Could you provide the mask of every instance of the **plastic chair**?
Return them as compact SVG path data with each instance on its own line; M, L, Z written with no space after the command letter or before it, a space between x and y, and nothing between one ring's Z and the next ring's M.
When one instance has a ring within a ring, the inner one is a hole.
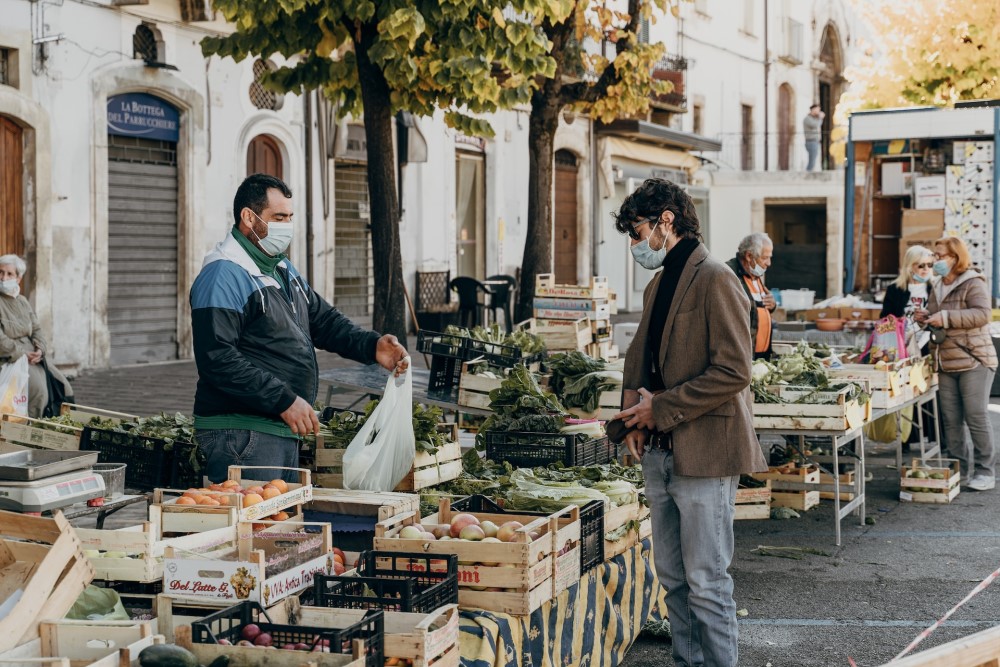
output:
M502 282L506 284L492 284L488 286L492 293L488 303L487 308L493 312L494 320L497 320L496 310L501 310L504 317L505 328L508 333L512 333L512 307L513 297L517 287L516 279L513 276L502 274L487 277L490 282Z
M424 272L418 271L416 275L417 279L416 314L419 328L442 332L446 326L455 322L457 318L459 303L451 301L450 280L450 271L442 271Z
M492 295L492 291L485 285L477 279L469 277L457 277L450 282L450 289L459 295L459 325L468 328L483 325L487 299Z

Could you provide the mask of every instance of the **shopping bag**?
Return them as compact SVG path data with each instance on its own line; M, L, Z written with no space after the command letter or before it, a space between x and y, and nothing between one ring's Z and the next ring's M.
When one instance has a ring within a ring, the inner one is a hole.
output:
M880 361L893 362L907 357L905 337L905 320L889 315L875 322L874 330L870 337L866 348L861 358L862 363L876 363Z
M415 440L412 421L412 373L409 369L398 377L390 375L381 400L345 451L343 458L343 486L348 489L375 491L391 491L410 473L415 457Z
M0 413L9 413L21 416L28 416L29 368L29 363L26 356L22 355L15 361L5 364L0 369Z
M867 440L883 443L893 443L898 439L902 442L906 442L912 429L913 405L902 410L900 422L897 428L897 419L895 414L885 415L864 426L864 433Z

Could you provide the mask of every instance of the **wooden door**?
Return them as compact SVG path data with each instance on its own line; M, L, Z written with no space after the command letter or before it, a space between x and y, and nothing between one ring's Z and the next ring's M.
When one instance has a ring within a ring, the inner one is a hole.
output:
M14 254L24 257L24 240L23 155L24 138L22 128L8 118L0 116L0 201L4 202L0 210L0 254Z
M554 204L554 268L556 283L561 284L577 284L577 262L578 244L577 230L578 226L577 191L578 168L576 158L570 151L560 150L555 153Z
M280 179L284 179L282 154L277 141L271 136L262 134L254 137L248 148L247 157L247 175L262 173L270 175Z

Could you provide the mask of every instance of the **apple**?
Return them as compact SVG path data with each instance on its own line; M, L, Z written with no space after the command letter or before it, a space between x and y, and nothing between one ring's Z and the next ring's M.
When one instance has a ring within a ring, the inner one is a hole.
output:
M272 635L266 632L261 632L253 641L256 646L271 647L273 642Z
M485 534L482 528L478 525L466 525L461 530L459 534L459 539L470 541L479 541L485 539Z
M496 535L499 540L503 542L510 542L514 539L517 530L523 527L523 524L517 521L509 521L500 526Z
M495 537L491 537L487 536L480 542L485 543L502 543L499 539ZM491 567L495 567L499 565L499 563L493 562L482 562L481 565Z
M437 538L435 534L431 532L424 532L422 535L422 539L430 541L435 541Z
M400 530L399 537L403 539L423 539L424 532L420 526L416 525L409 525L404 527Z
M254 641L259 634L261 634L261 630L259 626L252 623L247 625L242 629L241 634L242 639L250 641Z
M496 537L499 527L493 521L486 520L481 523L480 526L483 530L487 538Z
M472 525L478 527L480 522L475 516L465 513L461 513L454 516L450 523L450 535L454 538L458 538L463 528Z
M242 647L254 647L254 646L253 642L246 640L240 640L237 644L237 646Z
M310 646L308 644L302 643L298 643L294 644L294 650L308 651L310 650Z

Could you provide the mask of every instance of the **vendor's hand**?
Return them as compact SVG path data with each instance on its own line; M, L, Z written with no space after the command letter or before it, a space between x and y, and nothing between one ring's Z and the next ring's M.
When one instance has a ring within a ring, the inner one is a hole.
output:
M943 327L943 315L939 312L934 314L927 317L926 322L928 325L939 328Z
M762 302L765 308L771 311L776 310L776 302L773 296L769 292L765 292L762 298Z
M409 368L410 358L406 350L394 335L386 334L381 337L378 341L376 351L376 360L379 365L388 370L393 371L396 377L403 373Z
M319 422L315 412L310 404L303 398L297 397L290 407L280 414L281 418L290 428L295 435L302 436L309 434L316 434L319 430Z
M914 320L919 323L923 324L927 322L929 317L929 312L925 309L916 309L913 314Z
M645 447L648 437L648 432L641 430L633 430L626 435L624 441L631 455L635 458L636 462L640 462L645 452Z
M29 364L36 365L42 361L43 353L40 349L26 354Z
M627 427L645 429L652 431L656 429L656 425L652 409L652 400L654 395L645 388L639 388L638 392L640 399L638 403L614 415L613 419L622 419L624 423Z

